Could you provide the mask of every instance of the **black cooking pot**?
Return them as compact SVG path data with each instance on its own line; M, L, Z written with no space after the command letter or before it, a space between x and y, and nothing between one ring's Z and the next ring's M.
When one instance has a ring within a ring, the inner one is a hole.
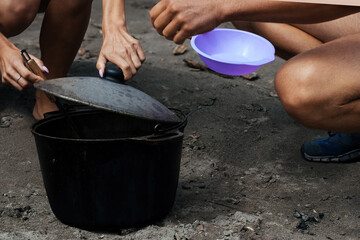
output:
M90 230L118 230L122 228L139 227L156 222L166 216L173 206L178 182L183 138L183 131L186 124L186 116L174 110L182 121L178 123L160 123L155 120L140 118L92 108L76 108L63 110L35 123L32 128L32 132L35 138L43 179L51 208L57 218L67 225Z

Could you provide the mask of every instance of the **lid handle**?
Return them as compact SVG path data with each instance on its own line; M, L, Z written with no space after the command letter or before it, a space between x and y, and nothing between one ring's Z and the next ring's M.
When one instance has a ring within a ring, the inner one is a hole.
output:
M109 81L117 83L125 83L124 76L122 70L120 68L110 67L106 67L105 70L104 74L104 78Z

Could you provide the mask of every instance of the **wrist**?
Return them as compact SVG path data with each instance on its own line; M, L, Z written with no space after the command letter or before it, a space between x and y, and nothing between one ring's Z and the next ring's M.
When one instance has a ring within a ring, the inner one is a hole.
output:
M216 2L216 0L215 1L216 5L214 9L215 9L215 18L217 25L219 25L225 22L226 16L225 18L226 10L227 10L225 5L227 4L223 4L219 3L222 1Z
M103 0L103 11L102 28L103 34L110 33L114 31L127 31L126 27L126 23L125 10L124 0Z
M127 30L126 23L124 22L119 22L115 23L113 22L111 23L103 23L102 28L103 36L106 36L108 34L113 34L115 32L126 32L127 34Z
M15 45L11 42L0 32L0 52L2 52L4 48L11 48L16 49Z
M233 21L235 20L244 21L250 20L257 16L257 14L262 8L269 0L261 0L257 1L253 0L226 0L226 4L224 3L218 5L220 6L218 6L221 23Z
M216 16L216 20L218 24L220 24L226 22L231 21L232 12L233 6L232 8L231 3L232 1L230 0L225 3L224 2L215 0L216 3L217 1L216 12L217 10Z

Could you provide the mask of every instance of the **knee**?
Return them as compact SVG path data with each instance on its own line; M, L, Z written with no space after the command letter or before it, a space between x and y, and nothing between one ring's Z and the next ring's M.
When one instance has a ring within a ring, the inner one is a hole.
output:
M0 23L0 31L8 37L16 35L20 33L26 29L33 21L38 11L39 5L36 1L32 2L20 0L21 1L6 1L3 6L2 10L0 11L5 14L1 14Z
M305 126L312 128L320 128L322 123L328 116L327 112L330 112L329 105L326 97L321 94L321 90L316 78L318 76L316 63L312 62L292 61L290 60L281 67L278 72L275 79L275 87L281 102L283 106L290 116Z

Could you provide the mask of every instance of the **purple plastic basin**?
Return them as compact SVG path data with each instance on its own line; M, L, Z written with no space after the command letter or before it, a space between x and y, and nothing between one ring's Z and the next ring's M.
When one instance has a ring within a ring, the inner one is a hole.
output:
M243 75L248 74L256 70L261 66L275 60L275 50L273 45L269 41L264 38L252 33L244 31L232 29L215 28L215 29L209 32L192 37L191 42L192 48L197 52L204 63L211 69L219 73L229 75Z

